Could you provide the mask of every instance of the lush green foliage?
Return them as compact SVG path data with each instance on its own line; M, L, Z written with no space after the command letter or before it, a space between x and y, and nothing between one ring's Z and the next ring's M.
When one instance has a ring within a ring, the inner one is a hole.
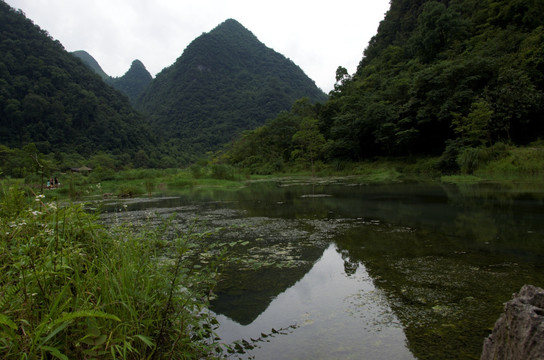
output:
M158 74L139 101L137 107L150 116L151 125L160 133L188 151L201 154L209 150L216 150L223 144L230 141L243 130L251 129L263 124L265 120L276 116L280 111L289 109L296 99L307 96L314 100L324 101L326 97L304 73L301 69L292 62L261 43L254 35L235 20L227 20L211 31L195 39L184 51L181 57L171 66Z
M202 240L210 233L192 231L180 233L166 222L158 228L146 227L141 224L126 224L108 230L97 224L95 216L84 212L81 206L63 206L54 202L47 202L42 194L31 198L29 202L20 190L13 187L3 189L0 199L0 310L0 356L4 359L38 358L79 359L87 358L122 359L202 358L214 354L219 350L213 336L214 319L206 312L208 299L225 252ZM199 256L206 256L206 268L199 265Z
M479 154L499 143L521 146L544 136L543 114L544 110L544 21L539 15L544 10L542 2L530 0L457 0L449 2L393 0L390 9L381 23L377 34L371 41L355 74L350 76L345 68L339 67L336 73L337 82L326 103L315 107L312 117L316 118L324 141L316 139L316 158L332 164L346 161L362 161L387 156L441 156L434 169L445 173L472 173L478 166ZM280 152L284 148L291 153L296 145L293 131L300 131L301 117L284 113L260 128L246 133L234 143L226 158L234 164L250 168L253 172L266 173L283 169L290 160Z
M544 10L542 2L530 0L489 0L485 1L461 0L447 2L394 0L376 35L370 43L356 72L352 77L343 76L332 93L321 119L324 132L333 142L336 156L358 159L381 155L399 155L409 153L438 154L443 151L447 140L454 141L457 147L488 145L498 141L522 144L542 136L544 129L541 119L544 87L542 72L544 22L539 15Z
M226 153L222 155L220 160L248 170L253 173L262 174L269 174L285 170L285 166L295 159L299 160L305 166L318 159L321 152L322 140L316 126L317 109L320 105L313 105L307 98L298 100L293 106L290 112L282 112L276 117L257 129L244 132L238 140L233 143ZM306 136L308 141L303 141ZM305 129L304 124L308 125Z
M127 99L106 84L78 59L66 52L60 43L51 39L47 33L36 26L20 12L14 10L1 0L0 5L0 32L2 36L0 46L0 143L11 147L20 148L33 141L44 153L67 152L88 156L100 150L111 152L120 151L131 154L140 149L152 149L155 138L145 122L144 118L132 109Z

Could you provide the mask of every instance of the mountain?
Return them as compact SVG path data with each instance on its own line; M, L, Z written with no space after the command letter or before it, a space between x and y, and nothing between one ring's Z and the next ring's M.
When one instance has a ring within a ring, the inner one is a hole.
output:
M80 59L87 65L104 80L110 79L110 76L106 74L99 64L90 54L83 50L80 50L72 52L72 54Z
M152 80L152 77L140 60L134 60L131 65L130 69L121 77L115 78L110 78L108 81L111 85L123 93L128 96L129 100L134 104L144 91Z
M79 58L95 72L106 82L127 96L132 103L135 103L137 98L141 95L152 79L151 75L147 70L142 62L138 60L134 60L129 70L121 77L114 78L106 74L95 59L85 51L81 50L72 52L72 54Z
M355 74L349 75L343 68L337 75L338 82L322 112L320 128L328 141L328 156L335 158L361 159L387 155L421 154L442 155L442 169L454 171L460 161L477 161L478 147L489 147L497 143L526 144L544 137L544 19L541 15L544 10L544 2L534 0L462 0L456 1L410 0L392 0L390 9L369 44Z
M255 128L284 110L288 110L296 99L308 97L313 101L324 101L326 96L304 72L291 61L263 44L248 30L235 20L229 19L208 33L203 34L190 43L175 63L158 74L137 102L136 108L149 115L152 127L169 139L173 139L190 152L201 154L209 150L214 150L239 135L243 130Z
M122 153L134 153L143 149L147 150L153 147L154 137L144 118L132 108L128 100L117 91L109 86L105 82L78 59L66 51L61 44L53 39L24 15L20 10L16 11L4 2L0 0L0 31L2 38L0 45L0 135L0 144L11 147L20 147L35 142L44 153L55 152L77 153L86 156L102 151Z

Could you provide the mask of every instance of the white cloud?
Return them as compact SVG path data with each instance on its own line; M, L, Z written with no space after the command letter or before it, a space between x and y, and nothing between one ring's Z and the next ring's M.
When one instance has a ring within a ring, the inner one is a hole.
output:
M93 56L107 73L113 76L120 76L127 71L133 59L140 59L150 72L154 75L173 63L182 53L189 43L204 32L208 32L228 18L236 19L269 47L291 59L326 92L331 91L334 81L336 68L344 65L352 74L362 57L363 52L389 7L389 0L340 0L332 1L317 0L311 1L277 0L273 2L265 2L245 0L202 0L196 1L150 0L6 0L13 7L22 9L28 17L62 43L68 51L85 50Z

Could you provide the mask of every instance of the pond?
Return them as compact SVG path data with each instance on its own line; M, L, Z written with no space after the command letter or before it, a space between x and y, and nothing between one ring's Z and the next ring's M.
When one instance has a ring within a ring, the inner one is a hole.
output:
M451 185L440 183L401 183L359 186L340 179L325 183L255 182L238 191L196 190L184 195L129 200L125 203L105 204L105 210L126 209L112 212L107 217L116 221L146 217L151 212L165 215L174 214L181 225L197 220L212 228L225 228L217 236L220 241L242 240L234 250L240 262L226 267L211 306L220 323L218 334L226 342L244 339L253 348L233 357L263 359L305 359L328 358L357 359L478 359L484 339L490 332L506 301L526 283L544 287L544 188L537 184L491 184Z

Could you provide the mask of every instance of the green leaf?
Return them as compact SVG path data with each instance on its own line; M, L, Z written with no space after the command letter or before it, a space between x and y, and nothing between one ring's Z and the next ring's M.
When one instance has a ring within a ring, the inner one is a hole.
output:
M143 335L134 335L138 338L148 346L150 347L154 347L155 346L153 342L152 342L150 338Z
M17 325L10 319L5 315L1 314L0 315L0 325L5 325L15 330L17 329Z
M103 334L99 336L87 335L80 341L88 345L94 346L98 346L103 344L106 342L107 338L108 337L104 334Z
M51 325L51 327L63 322L70 321L77 318L88 317L94 317L108 319L117 321L121 321L117 316L103 312L94 310L84 310L82 311L78 311L70 313L67 313L62 316L54 321Z
M69 360L69 358L65 355L60 352L61 351L56 348L47 346L42 346L42 349L49 352L52 355L59 359L64 360Z
M40 345L46 344L48 340L68 326L71 321L77 318L88 317L95 317L109 319L117 321L121 321L117 316L94 310L84 310L65 314L51 323L48 328L52 328L56 327L51 333L40 342ZM37 332L41 334L41 331Z

